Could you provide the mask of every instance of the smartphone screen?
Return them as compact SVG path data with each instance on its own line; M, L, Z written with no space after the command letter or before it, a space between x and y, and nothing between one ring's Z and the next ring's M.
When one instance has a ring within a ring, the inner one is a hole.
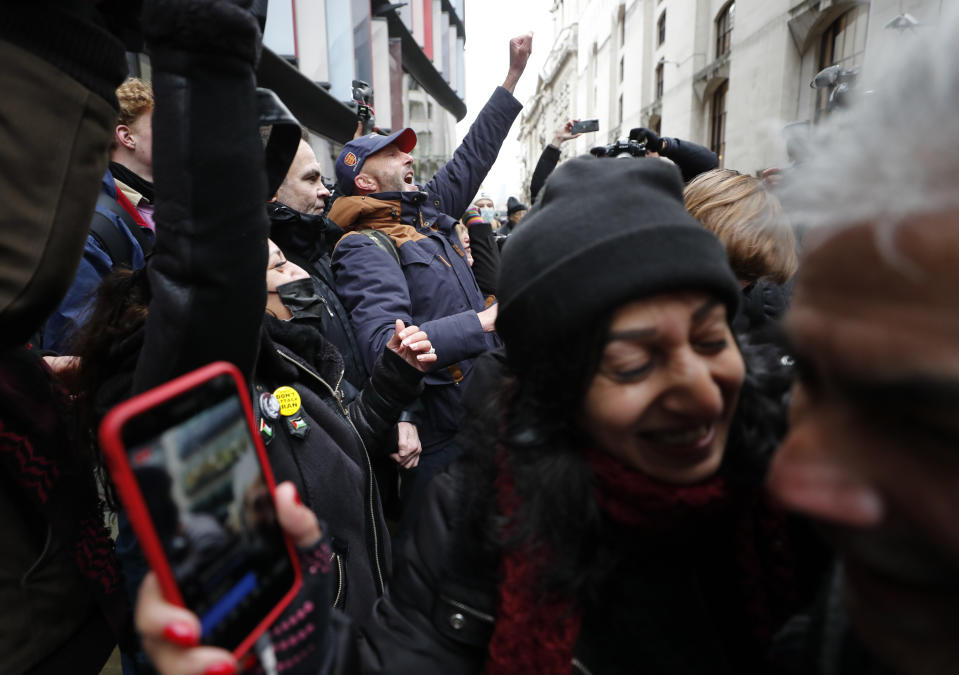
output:
M202 626L202 642L234 650L245 641L283 601L295 583L296 575L287 543L278 523L273 500L234 377L223 373L138 412L123 421L120 432L132 476L148 513L150 524L163 553L184 605L198 615ZM142 541L143 527L131 511L131 519ZM151 562L164 583L164 571Z
M571 133L580 133L598 131L599 127L599 123L598 119L591 119L589 120L582 120L578 122L574 122L571 129Z

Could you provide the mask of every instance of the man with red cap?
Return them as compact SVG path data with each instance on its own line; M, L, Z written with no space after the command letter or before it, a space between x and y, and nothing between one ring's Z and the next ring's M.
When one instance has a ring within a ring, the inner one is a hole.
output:
M476 282L452 227L466 209L497 157L499 149L522 105L511 95L531 52L532 34L511 39L509 69L504 85L496 89L452 158L429 182L421 186L414 181L412 150L417 142L414 130L406 128L387 136L370 134L346 143L336 162L335 173L343 196L336 200L328 217L345 231L331 257L338 293L350 314L356 337L369 366L384 347L397 318L415 322L429 332L439 361L428 375L422 400L425 412L420 434L423 452L406 493L403 518L397 540L404 538L428 480L458 453L453 441L462 413L460 386L469 378L475 357L499 345L493 332L497 305L488 305Z

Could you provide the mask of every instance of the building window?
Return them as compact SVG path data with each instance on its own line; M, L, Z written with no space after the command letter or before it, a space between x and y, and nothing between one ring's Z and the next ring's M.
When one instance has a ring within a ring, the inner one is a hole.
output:
M729 53L731 45L731 35L734 27L735 7L735 1L728 3L719 14L716 20L717 39L716 46L716 57L717 59Z
M351 80L356 78L353 48L353 27L352 16L349 11L342 11L335 9L332 3L327 3L326 9L327 51L329 80L331 84L330 93L338 100L352 100Z
M620 48L625 44L625 22L621 7L621 12L618 18L618 44Z
M661 117L658 115L656 115L651 117L648 124L648 128L657 135L661 135Z
M712 97L711 120L710 149L718 155L719 163L719 167L723 166L725 147L726 113L726 101L728 89L728 80L725 80L717 89Z
M823 33L820 44L819 70L834 65L847 69L861 64L865 52L868 18L868 5L859 5L847 11L832 23ZM817 91L815 118L817 122L826 112L830 90L824 88Z
M618 99L618 124L621 125L623 121L624 110L623 107L623 96L621 93Z
M664 63L661 62L657 64L655 72L655 99L659 100L662 98L664 90Z
M619 77L619 82L622 83L624 79L624 57L621 57L619 61L619 67L618 71Z
M657 23L657 46L660 46L664 44L666 33L666 11L664 10L661 15Z

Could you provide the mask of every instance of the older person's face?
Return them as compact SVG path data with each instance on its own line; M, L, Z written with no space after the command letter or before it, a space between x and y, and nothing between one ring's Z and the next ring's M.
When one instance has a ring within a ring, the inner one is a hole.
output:
M659 481L680 484L694 483L712 475L720 466L744 374L744 364L727 323L725 306L701 292L667 293L626 304L615 312L597 373L587 391L581 413L581 427L600 448Z
M322 182L321 170L313 150L305 141L301 140L287 175L276 193L276 199L297 211L308 214L315 214L322 213L330 193Z
M790 430L770 469L769 488L786 506L817 518L845 564L847 605L856 631L880 660L902 672L948 672L959 660L959 443L959 213L908 222L884 241L874 226L862 225L832 233L809 233L823 239L809 241L787 327L795 346L800 378L793 395ZM879 248L898 258L898 269L882 256Z

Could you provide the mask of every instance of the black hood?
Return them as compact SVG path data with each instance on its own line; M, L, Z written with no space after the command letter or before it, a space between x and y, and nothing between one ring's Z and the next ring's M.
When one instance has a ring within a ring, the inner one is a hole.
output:
M295 210L279 202L275 201L267 203L266 208L270 223L270 237L284 253L286 257L298 265L305 268L319 258L330 253L343 232L340 228L330 222L324 214L306 214Z

